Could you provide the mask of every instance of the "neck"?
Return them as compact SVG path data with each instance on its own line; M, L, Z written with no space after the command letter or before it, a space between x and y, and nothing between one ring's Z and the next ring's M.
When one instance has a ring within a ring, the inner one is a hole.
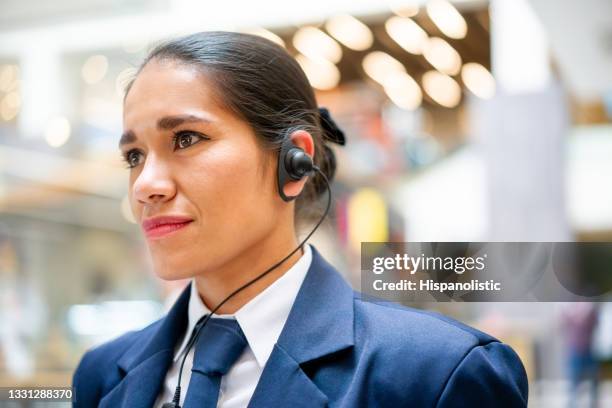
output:
M209 310L213 310L221 302L234 291L259 275L284 258L299 245L293 234L291 239L267 239L242 251L238 256L211 273L204 273L195 277L195 281L200 297ZM299 259L304 254L301 248L279 266L268 273L263 277L236 294L225 303L217 310L215 314L233 314L287 272Z

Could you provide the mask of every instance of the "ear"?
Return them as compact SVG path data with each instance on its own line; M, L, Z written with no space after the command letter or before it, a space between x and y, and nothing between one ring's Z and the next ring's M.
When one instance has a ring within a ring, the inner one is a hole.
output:
M289 136L294 144L301 149L314 160L314 141L310 133L305 130L296 130ZM300 180L287 182L283 189L285 195L290 196L298 196L302 191L306 182L308 181L308 177L305 177Z

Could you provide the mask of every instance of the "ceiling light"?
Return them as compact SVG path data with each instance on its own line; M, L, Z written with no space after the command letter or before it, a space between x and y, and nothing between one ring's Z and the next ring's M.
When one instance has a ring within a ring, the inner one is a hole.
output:
M328 20L325 26L327 31L337 40L349 48L358 51L362 51L370 48L373 42L373 35L369 28L363 23L361 21L350 15L345 15L336 16Z
M483 66L481 64L472 62L473 63L467 63L463 66L461 74L462 80L466 87L475 95L483 99L489 99L494 96L496 87L495 80L490 72Z
M460 39L465 38L467 31L467 25L465 20L463 17L451 3L445 0L432 0L426 5L427 12L430 18L439 29L447 36L454 39Z
M8 92L13 89L15 84L18 80L19 72L18 66L10 64L11 65L5 65L0 68L0 91L4 92Z
M5 121L9 121L16 117L19 111L19 106L12 101L8 94L0 102L0 118Z
M365 56L362 62L362 66L367 75L375 81L384 86L386 81L390 78L392 74L396 74L398 72L405 72L405 67L397 60L388 54L381 51L373 51Z
M413 17L417 15L419 11L419 7L418 2L414 0L410 1L402 0L389 0L389 7L392 12L399 16L404 17Z
M89 84L94 84L99 82L103 79L107 72L108 68L108 59L103 55L95 55L88 58L84 64L81 71L84 81Z
M462 60L458 52L446 41L437 37L432 37L427 42L424 52L425 59L435 68L441 72L450 75L457 75L461 69Z
M422 93L420 87L414 79L405 72L397 72L389 77L385 84L384 88L385 92L394 104L403 109L413 110L419 107L422 102Z
M337 86L340 80L340 72L336 66L330 62L324 59L319 59L313 60L303 55L299 55L295 58L305 73L312 87L321 90L328 90Z
M451 108L455 107L459 104L461 97L461 90L457 82L452 78L437 71L428 71L423 76L422 80L423 88L428 95L437 103L445 107Z
M297 50L312 60L323 59L333 63L339 62L342 56L342 51L340 45L332 38L317 28L309 26L298 29L293 38L293 44Z
M418 55L423 53L423 49L427 42L428 36L426 32L416 23L412 19L395 16L389 18L385 24L386 31L391 38L406 51L413 54Z
M49 121L45 130L45 139L50 146L55 147L59 147L66 143L70 136L70 123L66 118L62 117L56 117Z
M279 36L272 32L266 29L258 27L259 28L255 28L244 31L246 34L250 34L259 36L267 39L281 46L281 47L285 47L285 42Z

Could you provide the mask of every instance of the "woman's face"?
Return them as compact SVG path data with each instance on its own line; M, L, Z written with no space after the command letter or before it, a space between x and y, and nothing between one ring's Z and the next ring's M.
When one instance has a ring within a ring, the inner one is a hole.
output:
M152 60L139 74L126 97L124 107L124 133L119 146L130 167L129 198L134 216L143 228L157 275L166 280L181 279L213 271L270 234L277 223L279 213L287 214L277 196L275 184L274 155L266 154L258 145L252 128L216 101L211 82L193 67L172 62ZM178 216L192 221L185 224L168 225L148 231L142 223L159 216Z

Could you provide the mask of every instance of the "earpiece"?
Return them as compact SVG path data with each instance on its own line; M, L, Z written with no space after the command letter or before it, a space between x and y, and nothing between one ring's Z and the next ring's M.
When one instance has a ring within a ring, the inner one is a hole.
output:
M311 157L306 154L303 150L295 145L288 135L281 145L278 161L278 188L280 196L284 201L289 202L298 196L286 196L283 189L288 182L300 180L304 177L314 173L314 165Z

